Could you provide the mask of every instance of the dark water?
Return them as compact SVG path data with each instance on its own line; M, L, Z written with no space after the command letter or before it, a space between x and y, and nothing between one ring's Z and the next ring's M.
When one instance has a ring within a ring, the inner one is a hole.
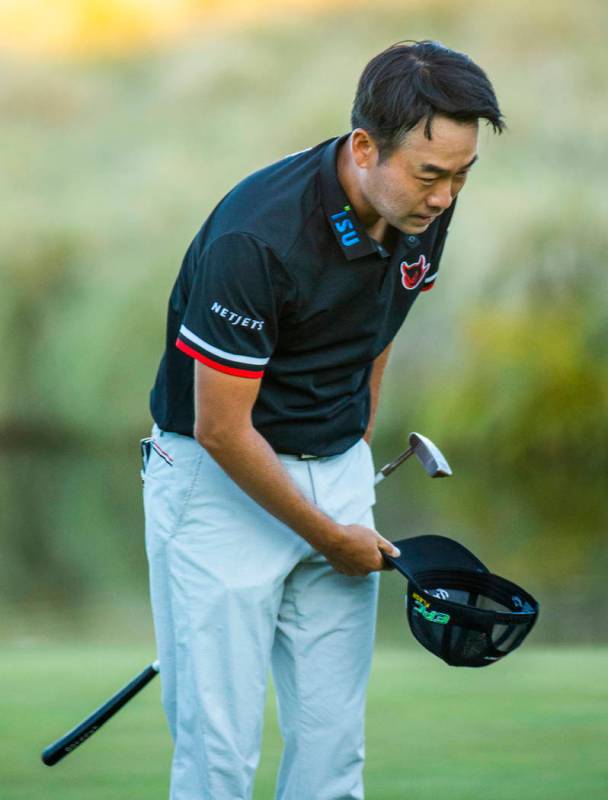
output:
M106 449L62 453L23 451L3 454L0 460L0 538L3 556L0 567L0 636L52 635L54 631L91 637L127 637L150 634L137 441L129 451ZM541 617L532 637L539 642L608 642L606 583L608 563L606 486L603 479L581 481L573 467L567 472L533 466L524 475L499 475L491 466L469 458L454 466L454 478L430 481L412 458L377 488L376 527L392 540L429 532L448 535L466 544L491 570L522 585L541 601ZM383 577L379 624L379 640L409 639L402 612L404 585L395 573ZM396 455L400 447L378 446L374 448L378 467Z

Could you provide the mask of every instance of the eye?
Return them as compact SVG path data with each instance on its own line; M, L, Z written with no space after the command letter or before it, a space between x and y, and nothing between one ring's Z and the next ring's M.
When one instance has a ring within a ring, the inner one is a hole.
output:
M429 179L423 178L418 178L418 179L422 184L426 185L430 185L434 183L436 179L432 178L427 178Z

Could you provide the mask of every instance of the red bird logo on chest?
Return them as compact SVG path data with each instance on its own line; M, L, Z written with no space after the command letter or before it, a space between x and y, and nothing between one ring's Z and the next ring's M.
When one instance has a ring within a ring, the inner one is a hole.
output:
M401 272L401 281L404 288L410 290L417 288L420 284L430 269L431 263L427 262L424 253L419 258L417 262L410 264L406 261L401 262L400 266Z

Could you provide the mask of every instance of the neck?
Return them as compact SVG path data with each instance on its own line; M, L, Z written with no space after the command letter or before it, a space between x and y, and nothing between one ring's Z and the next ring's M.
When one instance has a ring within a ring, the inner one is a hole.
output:
M354 161L351 150L351 136L339 148L337 159L337 177L349 200L352 207L370 235L379 240L374 232L378 232L383 236L387 229L387 223L369 203L366 199L360 187L358 168Z

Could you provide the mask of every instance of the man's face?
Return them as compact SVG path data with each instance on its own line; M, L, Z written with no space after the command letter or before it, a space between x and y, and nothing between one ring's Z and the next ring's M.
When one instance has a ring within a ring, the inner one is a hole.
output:
M359 187L367 205L394 227L408 234L422 234L436 217L448 208L464 185L469 169L477 158L478 123L460 123L443 116L436 116L432 123L432 140L427 139L424 134L425 119L409 132L404 143L382 162L378 164L378 151L375 143L364 130L358 129L353 133L353 154L358 167Z

